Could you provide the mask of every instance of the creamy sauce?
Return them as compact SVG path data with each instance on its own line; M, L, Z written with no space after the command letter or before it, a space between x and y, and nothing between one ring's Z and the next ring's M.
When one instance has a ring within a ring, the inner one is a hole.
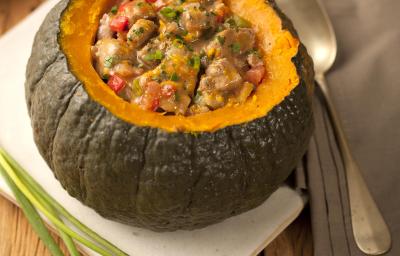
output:
M135 0L118 2L100 21L96 43L92 47L93 63L98 73L111 89L122 98L147 110L180 115L193 115L214 110L230 104L244 103L262 81L265 73L265 67L260 53L256 48L255 32L247 21L242 18L232 14L222 0Z

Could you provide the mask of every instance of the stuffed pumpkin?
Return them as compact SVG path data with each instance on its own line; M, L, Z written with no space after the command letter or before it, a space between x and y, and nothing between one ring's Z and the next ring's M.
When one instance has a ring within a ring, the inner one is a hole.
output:
M223 220L259 206L285 181L305 152L313 129L312 98L314 82L313 64L304 47L299 41L291 23L278 8L273 0L122 0L61 0L50 12L36 35L26 74L26 98L37 147L58 180L70 194L105 217L120 222L159 231L200 228Z

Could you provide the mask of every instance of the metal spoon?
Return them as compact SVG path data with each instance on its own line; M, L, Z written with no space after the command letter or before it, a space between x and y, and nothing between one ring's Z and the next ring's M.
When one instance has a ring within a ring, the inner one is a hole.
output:
M306 46L314 61L316 76L315 78L319 85L325 97L334 126L346 170L351 216L353 232L355 240L360 250L365 253L371 255L380 255L388 251L391 246L391 238L389 230L363 178L359 167L355 161L351 152L337 112L332 101L325 77L325 73L330 69L335 60L337 52L337 43L333 27L327 14L323 6L319 0L277 0L278 4L282 9L293 21L302 41Z

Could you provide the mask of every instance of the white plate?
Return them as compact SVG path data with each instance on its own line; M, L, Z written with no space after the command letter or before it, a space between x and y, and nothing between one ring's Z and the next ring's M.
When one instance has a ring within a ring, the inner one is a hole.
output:
M258 253L295 219L304 207L305 199L294 190L286 186L282 187L277 191L261 206L244 214L231 218L221 223L197 231L180 231L169 233L158 233L124 225L104 219L92 210L67 194L62 188L38 152L34 144L30 123L25 102L24 91L25 67L30 53L34 35L46 14L57 1L49 0L15 28L3 36L0 41L0 145L10 152L32 176L48 190L50 194L65 206L72 214L101 235L115 244L130 255L141 256L185 256L189 255L196 256L215 256L219 255L240 256L254 255ZM7 197L12 198L9 190L0 177L0 189ZM96 254L88 250L88 254L92 255Z

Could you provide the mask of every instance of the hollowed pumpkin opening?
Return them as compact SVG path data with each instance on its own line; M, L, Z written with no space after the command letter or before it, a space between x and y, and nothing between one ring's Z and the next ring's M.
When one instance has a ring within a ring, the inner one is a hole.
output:
M91 53L91 47L95 39L101 15L109 10L115 1L108 0L73 0L65 11L61 21L60 44L67 58L70 69L83 84L91 98L108 109L111 113L125 121L138 126L148 126L165 130L171 132L193 132L214 131L229 126L248 122L267 115L272 108L277 105L298 85L300 80L295 66L292 62L292 58L298 53L299 42L290 32L282 29L282 21L271 6L265 4L265 0L228 0L224 1L234 14L246 18L256 31L258 47L263 53L264 63L267 63L267 73L265 78L254 94L243 104L227 106L214 111L192 116L166 116L162 114L144 110L133 104L127 103L106 86L93 67Z

